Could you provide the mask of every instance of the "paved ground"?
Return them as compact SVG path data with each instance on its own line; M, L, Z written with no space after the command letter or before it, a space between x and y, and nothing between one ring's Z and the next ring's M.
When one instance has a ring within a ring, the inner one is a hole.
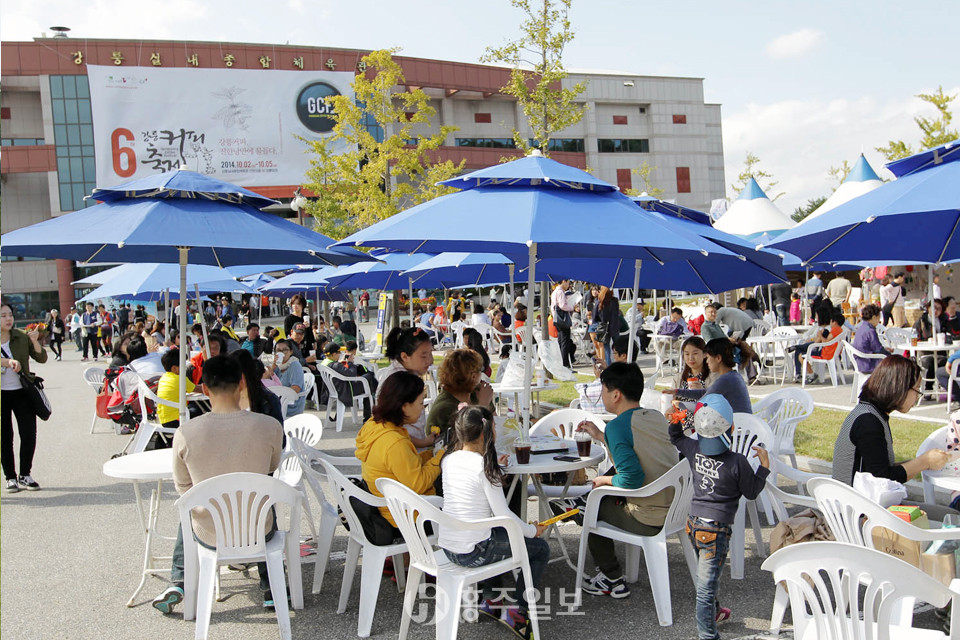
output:
M3 496L0 502L2 561L0 576L0 638L14 640L129 638L189 638L195 629L179 615L163 616L149 606L149 600L166 585L158 578L150 578L134 609L123 606L137 583L143 547L130 484L103 476L100 466L126 442L100 421L98 434L89 435L94 395L80 380L85 365L69 346L63 360L36 367L45 379L55 412L50 421L40 424L38 450L33 474L44 490ZM616 601L585 596L583 607L571 615L560 615L559 590L572 591L574 572L561 562L550 565L543 581L551 588L553 616L542 624L542 638L604 637L609 638L695 638L693 584L685 573L678 543L669 543L674 626L659 627L644 570L629 599ZM309 581L305 587L305 609L292 614L293 638L350 638L356 633L359 573L347 613L335 614L347 539L339 529L321 594L311 596ZM277 633L275 616L263 610L253 579L232 572L222 579L225 602L215 603L210 636L216 638L274 638ZM768 575L760 569L761 560L748 549L745 581L731 581L727 570L722 582L723 602L734 609L734 619L722 628L725 638L752 637L766 629L774 587ZM390 580L383 580L372 637L389 638L397 634L402 598ZM507 638L515 636L491 622L461 625L461 638ZM341 433L326 432L321 444L324 450L350 452L358 425L351 425ZM161 528L173 534L175 493L167 485L161 506ZM561 527L568 547L575 550L580 531L575 524ZM413 625L410 638L434 638L432 625ZM312 565L305 565L305 581L312 576Z

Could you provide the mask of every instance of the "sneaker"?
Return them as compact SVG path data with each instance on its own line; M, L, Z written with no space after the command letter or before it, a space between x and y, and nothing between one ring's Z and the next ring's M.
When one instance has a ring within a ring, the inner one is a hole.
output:
M174 586L170 586L152 601L152 606L158 610L165 614L172 614L174 606L182 602L184 595L183 587Z
M630 590L622 576L614 580L609 579L601 570L593 578L585 579L582 585L582 590L589 594L600 596L605 595L616 599L627 598L630 594Z
M40 490L40 485L29 475L19 477L18 481L21 486L26 489L32 491Z
M89 361L89 359L88 357L84 357L80 360L83 362L85 362Z
M15 493L20 492L21 488L16 478L11 478L6 480L6 491L9 493Z
M732 614L731 609L722 606L718 608L716 616L716 622L721 623L726 621L730 619Z
M503 613L499 619L502 623L515 633L520 638L524 640L534 640L532 628L528 615L514 607L503 609Z
M549 500L548 504L552 512L556 517L574 509L578 509L581 511L572 517L572 520L583 527L584 515L586 507L586 495L575 498L569 498Z
M478 605L478 612L498 622L501 618L501 614L504 607L502 598L498 599L485 599Z
M268 591L263 592L263 607L266 609L275 609L275 602L271 590L266 590ZM290 595L288 594L287 598L288 604L288 609L292 607Z

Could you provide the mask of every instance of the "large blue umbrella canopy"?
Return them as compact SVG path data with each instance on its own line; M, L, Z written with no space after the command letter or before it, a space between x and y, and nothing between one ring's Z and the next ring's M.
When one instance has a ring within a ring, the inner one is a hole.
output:
M324 267L317 270L301 271L288 274L260 287L260 291L268 295L285 297L300 294L316 297L316 290L320 289L320 299L331 301L348 299L348 294L327 290L328 283L324 277L337 271L335 267Z
M181 169L178 175L160 179L155 183L148 178L97 191L96 196L103 203L4 234L0 239L5 254L26 257L61 258L81 261L177 263L180 267L180 295L186 299L187 263L223 266L256 263L281 263L346 264L370 259L361 252L330 248L331 238L258 210L275 202L231 184ZM180 420L186 421L185 376L180 377ZM181 305L181 326L186 325L186 305ZM180 368L185 370L185 350L180 351Z
M374 262L357 263L333 270L329 274L324 276L330 289L344 290L363 289L405 289L410 285L409 278L401 274L415 267L429 258L433 257L432 254L376 253L371 255L380 261Z
M400 274L406 278L412 278L414 287L431 289L440 288L454 288L470 286L489 286L506 283L511 280L509 268L514 264L512 260L501 254L487 253L445 252L421 262L413 268Z
M805 262L820 261L902 261L933 264L960 260L960 140L886 165L898 178L835 208L827 215L817 217L777 237L770 248L792 253Z
M242 281L255 289L275 281L277 278L261 272L240 278Z
M180 270L178 265L162 263L132 263L113 268L90 277L96 279L98 275L103 284L85 297L83 300L101 298L134 298L143 294L155 294L168 290L178 291L180 284ZM187 265L187 284L193 291L199 284L200 292L205 293L232 292L257 293L255 288L247 284L236 280L226 271L217 267L206 265Z

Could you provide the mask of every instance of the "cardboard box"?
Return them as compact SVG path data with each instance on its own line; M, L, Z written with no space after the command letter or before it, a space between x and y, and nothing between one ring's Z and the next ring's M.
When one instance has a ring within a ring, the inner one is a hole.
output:
M924 553L931 544L927 542L911 540L883 527L876 527L872 533L872 537L874 548L887 554L892 555L923 571L947 586L957 576L957 554L953 551L948 551L941 553Z

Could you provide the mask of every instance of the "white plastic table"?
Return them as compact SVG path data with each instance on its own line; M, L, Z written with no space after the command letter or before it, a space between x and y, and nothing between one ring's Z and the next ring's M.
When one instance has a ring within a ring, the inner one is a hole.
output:
M893 349L895 352L906 351L920 364L920 358L922 354L928 353L936 355L941 354L947 355L960 348L960 342L955 342L951 344L938 345L933 341L922 341L914 345L907 343L894 345ZM935 375L932 381L934 392L940 387ZM931 381L924 374L924 382ZM936 400L936 394L933 399Z
M116 457L104 463L102 472L108 477L133 481L137 511L140 519L145 545L140 583L129 599L127 606L132 608L136 598L145 585L147 575L169 574L171 556L157 556L153 554L153 542L159 535L157 528L161 487L164 480L173 480L173 449L161 449ZM152 489L149 504L149 511L145 512L139 483L156 481L157 485ZM161 568L158 561L166 561L166 565Z
M776 366L777 351L779 350L783 359L781 379L780 384L784 384L788 369L793 370L793 359L786 351L787 347L800 343L804 336L798 335L774 335L769 334L761 336L749 336L746 342L760 352L762 363L765 357L769 356L771 360L771 379L776 380ZM763 371L760 375L766 375ZM768 368L764 366L764 371Z
M945 473L938 471L928 471L924 473L924 479L929 481L935 486L950 491L960 491L960 476L950 473Z
M541 454L532 453L529 464L518 464L515 454L510 454L508 463L504 470L506 474L514 476L507 497L508 503L519 483L522 497L520 518L526 521L527 513L528 482L532 481L539 501L539 520L543 521L552 517L547 497L537 474L567 472L567 479L559 499L565 498L573 476L573 471L597 465L604 459L605 451L601 445L594 441L589 457L578 457L576 441L564 440L568 452L545 453ZM561 548L562 557L554 560L564 559L572 569L576 571L576 566L571 560L555 523L548 528L547 534L554 534ZM568 455L579 459L576 461L556 461L553 456Z

